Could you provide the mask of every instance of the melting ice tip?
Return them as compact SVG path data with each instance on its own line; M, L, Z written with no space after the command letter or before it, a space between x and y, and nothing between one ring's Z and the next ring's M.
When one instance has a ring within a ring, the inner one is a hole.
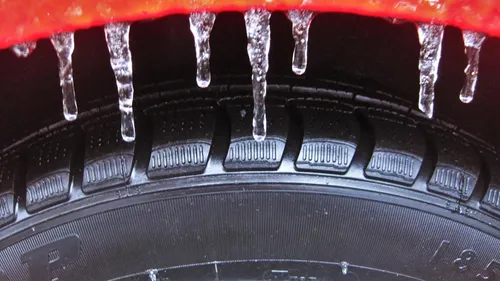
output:
M473 98L474 97L468 96L462 96L461 94L460 98L461 102L468 104L468 103L472 102Z

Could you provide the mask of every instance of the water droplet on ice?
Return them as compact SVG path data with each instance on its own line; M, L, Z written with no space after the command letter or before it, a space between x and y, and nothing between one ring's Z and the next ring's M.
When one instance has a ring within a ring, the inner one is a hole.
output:
M466 76L465 81L460 93L460 100L465 103L470 103L473 99L478 78L479 64L480 51L483 43L486 37L484 34L477 32L472 31L464 30L463 35L465 50L468 60L468 64L464 71Z
M37 44L36 41L27 41L29 42L25 42L17 44L11 47L11 49L17 57L27 58L35 49Z
M131 142L135 140L135 130L133 108L132 109L134 89L133 85L131 51L130 53L129 42L130 23L111 23L104 26L106 40L110 55L110 63L115 75L119 98L119 107L121 114L121 132L123 140L127 142Z
M76 120L78 113L78 109L75 96L72 63L72 56L74 49L74 32L65 32L63 33L55 34L50 37L51 42L57 54L59 62L59 69L60 85L62 90L63 104L63 112L66 120L71 121Z
M190 29L194 37L197 62L197 73L196 80L199 87L204 88L209 86L211 79L210 68L209 63L211 51L210 48L210 33L213 28L216 17L216 13L206 12L195 12L190 15Z
M244 16L248 41L247 50L252 70L252 78L254 105L253 120L253 136L256 141L263 141L267 133L267 126L265 100L267 89L266 75L269 68L268 57L270 46L270 20L271 12L261 9L252 9L246 12Z
M434 98L435 94L434 87L438 77L438 69L441 56L442 42L444 30L444 26L442 25L423 23L417 23L418 38L421 46L420 51L419 65L420 75L419 109L429 118L433 118L434 104Z
M308 40L309 28L315 14L312 11L300 10L292 10L287 12L287 17L292 23L292 34L295 42L295 46L293 54L292 63L292 71L298 75L302 75L306 71L307 65Z

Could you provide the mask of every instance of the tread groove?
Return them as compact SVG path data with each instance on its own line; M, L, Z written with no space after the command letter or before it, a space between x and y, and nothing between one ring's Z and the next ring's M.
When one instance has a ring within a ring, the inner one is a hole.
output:
M207 168L204 172L223 172L223 166L224 160L229 151L231 137L230 134L230 128L229 117L226 108L222 105L217 105L215 113L215 119L214 136L212 142L212 146L207 161Z
M373 128L369 122L367 116L361 112L361 110L357 109L353 112L360 127L360 135L358 144L352 160L352 164L347 174L352 174L358 177L365 177L365 168L368 167L370 161L374 152L375 144L375 136Z
M491 177L488 165L481 153L477 152L481 157L481 166L477 183L468 201L465 203L475 208L479 208L481 204L480 201L488 195L488 188L491 182Z
M422 135L425 141L426 145L425 144L426 149L425 151L421 169L417 176L414 186L418 188L420 191L425 192L427 191L427 184L431 179L435 169L436 169L437 159L437 152L431 137L428 132L427 132L418 124L417 128ZM419 189L418 187L423 187Z
M286 169L290 169L295 170L295 164L297 160L300 155L302 143L304 135L304 126L296 107L295 107L289 103L285 103L285 108L290 120L288 129L288 133L286 137L286 141L281 165L279 169L281 170Z

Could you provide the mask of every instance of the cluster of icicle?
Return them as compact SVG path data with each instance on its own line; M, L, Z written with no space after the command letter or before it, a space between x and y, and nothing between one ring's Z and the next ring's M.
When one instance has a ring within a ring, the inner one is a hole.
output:
M266 75L269 67L270 29L270 22L271 12L264 9L251 9L244 13L244 17L248 41L247 50L252 70L252 79L254 104L253 121L253 136L256 141L261 141L265 139L267 131L265 98L267 89ZM110 56L110 64L115 74L121 117L121 133L124 141L131 142L135 140L135 131L133 107L133 97L134 93L131 52L129 46L130 23L109 23L103 27ZM441 54L444 26L430 23L416 23L420 47L420 55L418 67L420 71L420 77L419 108L427 117L432 118L434 111L435 83L438 77L438 70ZM62 91L63 111L65 118L69 121L76 120L78 113L74 85L72 65L72 55L75 47L73 31L51 35L51 41L58 57L60 84ZM210 67L210 35L216 19L216 14L212 12L195 12L189 16L190 28L194 38L197 64L196 79L198 86L204 88L209 86L211 80ZM295 45L292 60L292 71L298 75L302 75L307 69L308 39L309 29L315 13L307 10L292 10L285 13L292 24L292 34ZM477 82L480 50L485 38L484 34L472 31L464 30L463 37L468 63L465 70L466 78L459 97L462 102L467 103L472 102ZM36 42L25 42L12 47L13 52L20 57L27 57L36 47ZM394 23L401 23L396 19L389 19Z

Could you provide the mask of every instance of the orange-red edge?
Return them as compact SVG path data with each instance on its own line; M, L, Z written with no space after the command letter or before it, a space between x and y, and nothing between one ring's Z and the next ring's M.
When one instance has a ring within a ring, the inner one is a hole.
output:
M134 21L144 19L156 18L172 14L185 14L195 11L243 11L253 8L263 8L273 11L279 10L302 9L320 12L340 12L371 16L402 18L415 21L421 21L456 26L463 29L473 30L483 32L492 36L500 36L500 1L494 0L284 0L278 1L272 0L149 0L2 0L0 4L0 48L5 48L17 43L45 38L55 33L82 29L117 21Z

